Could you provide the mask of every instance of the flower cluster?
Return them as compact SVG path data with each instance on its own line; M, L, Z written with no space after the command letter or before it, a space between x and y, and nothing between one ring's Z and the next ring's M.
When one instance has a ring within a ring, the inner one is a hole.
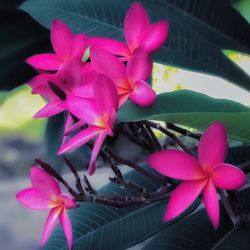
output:
M227 136L225 127L220 122L216 122L206 129L199 142L198 151L198 160L193 156L181 151L175 150L166 150L154 153L149 157L148 161L151 166L163 175L182 181L180 185L172 192L164 218L165 222L175 218L187 209L197 198L201 193L202 195L204 204L209 217L215 229L217 229L219 224L219 205L216 188L228 190L235 190L240 188L246 183L246 176L240 169L230 164L224 163L227 151Z
M51 29L51 41L55 53L34 55L27 59L27 63L32 66L39 74L30 80L28 84L32 89L32 93L41 95L47 102L45 106L35 114L36 118L47 118L66 111L67 118L65 122L63 138L58 154L62 154L77 148L95 138L95 141L89 165L89 174L92 175L95 171L95 162L105 138L113 135L113 127L115 123L118 109L129 99L138 105L145 107L153 104L156 100L156 94L147 82L152 73L152 62L150 54L158 49L165 43L168 33L168 21L161 21L151 24L145 9L136 1L127 12L124 22L124 32L127 44L112 39L92 37L88 37L84 34L73 34L69 28L61 21L57 20L53 21ZM44 229L41 246L45 244L56 225L58 218L64 230L68 244L70 250L72 246L72 233L71 224L66 212L69 209L77 207L75 200L65 194L61 193L59 186L51 176L37 167L32 167L31 172L32 187L18 193L17 198L24 206L33 209L51 209ZM82 128L78 133L71 136L78 128ZM89 54L89 58L84 58Z
M156 99L156 94L147 82L151 75L152 71L152 62L150 54L158 49L163 45L167 38L168 32L168 25L167 21L161 21L151 24L148 16L145 10L139 3L135 2L130 8L125 16L124 25L124 32L127 44L112 39L92 37L88 37L84 34L73 34L63 22L56 20L52 23L51 34L51 40L55 53L51 54L41 54L35 55L27 59L27 63L34 67L40 74L29 81L29 85L32 89L32 93L40 95L47 99L47 104L39 111L35 115L35 117L50 117L64 111L67 112L67 118L65 123L64 134L61 147L58 152L60 154L70 151L96 138L91 157L89 167L89 174L95 173L95 162L103 142L107 135L112 136L113 134L112 129L116 120L116 115L118 110L128 99L140 106L148 106L153 104ZM71 133L83 126L86 128L74 136L70 138ZM89 56L88 60L83 61L84 55L89 52Z

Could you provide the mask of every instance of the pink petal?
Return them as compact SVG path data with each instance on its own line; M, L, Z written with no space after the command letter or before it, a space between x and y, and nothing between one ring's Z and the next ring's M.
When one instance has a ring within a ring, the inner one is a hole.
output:
M60 195L61 191L59 186L57 182L52 176L47 173L42 169L37 167L32 167L30 172L30 176L33 187L36 189L47 198L51 200L56 200L59 195Z
M217 188L229 190L233 190L241 188L245 184L247 179L246 176L243 171L236 167L232 165L224 163L215 166L213 169L211 177L214 184Z
M95 124L96 119L97 117L97 113L96 106L93 100L91 100L84 98L71 95L72 96L69 96L67 100L68 104L69 111L78 118L84 122L91 125Z
M142 80L146 81L151 75L152 71L153 63L151 59L148 54L143 51L143 50L140 49L135 51L137 52L128 60L127 67L127 74L128 78L131 83L136 83L134 82Z
M91 37L87 39L87 43L91 46L97 47L103 49L112 54L121 56L126 57L130 57L131 55L130 51L125 43L111 39L107 38L105 38Z
M81 72L83 65L82 61L79 59L75 58L70 61L71 62L66 63L61 67L59 72L59 76L62 82L68 86L66 87L70 90L80 85L81 81L81 76L82 78Z
M61 65L63 62L54 54L38 54L33 56L32 56L27 59L26 58L26 63L37 69L48 70L58 70Z
M52 24L51 31L51 40L54 50L60 59L65 61L71 57L71 48L73 36L70 30L62 21L58 20L54 20Z
M94 84L94 94L95 98L96 106L99 112L99 114L103 114L107 115L108 113L109 117L113 112L113 111L117 111L119 103L118 95L117 90L112 80L104 75L99 74L96 79L96 80Z
M80 120L80 121L77 122L70 127L66 130L65 129L64 135L67 136L74 132L74 131L78 129L86 124L85 121Z
M168 34L169 27L167 21L160 21L150 25L150 26L144 34L142 39L141 46L143 46L146 52L147 51L148 53L152 53L159 49L159 48L163 46L166 41Z
M63 206L59 206L61 207L52 208L47 218L46 222L44 226L42 237L40 244L40 247L43 247L45 243L46 243L48 239L51 235L58 221L59 216L62 211L63 208L64 210Z
M215 229L217 229L219 225L219 204L216 189L211 180L211 178L207 183L202 193L203 197L203 201L207 212L210 219Z
M126 69L124 65L118 58L106 51L102 49L96 47L92 47L90 50L90 58L95 70L99 73L105 75L111 79L115 84L117 86L126 87L130 87L129 83L128 82L126 73Z
M127 13L124 20L124 32L127 43L130 50L133 53L134 49L140 46L140 42L144 32L148 29L149 25L149 19L147 13L143 7L142 5L137 2L136 2L132 4Z
M183 212L194 202L201 192L205 185L206 185L207 181L206 179L202 179L204 180L184 181L171 193L170 200L169 200L167 209L164 217L164 221L168 221L173 219L180 215Z
M157 98L157 96L155 92L145 81L141 80L135 82L134 85L133 89L129 97L133 102L141 106L145 106L144 107L152 105L156 100Z
M28 188L17 193L16 198L23 206L31 209L38 210L44 210L52 207L51 201L42 195L37 189L33 188Z
M63 145L61 147L58 152L58 154L62 154L77 148L86 143L92 139L100 133L103 129L95 126L91 126L87 128L80 132Z
M107 135L107 132L101 132L99 136L97 138L94 144L94 147L93 148L91 157L89 167L88 169L89 175L93 175L95 171L96 167L95 166L95 162L100 150L102 146L103 142L105 139Z
M200 140L198 150L199 156L199 160L203 168L208 170L212 169L214 165L221 163L223 163L225 159L227 150L227 135L225 127L220 123L219 122L215 122L207 128L203 134Z
M65 110L66 108L66 102L59 100L52 100L54 101L49 101L45 106L34 115L35 118L43 118L50 117L59 113Z
M50 80L51 79L53 75L51 74L43 74L33 77L28 83L28 84L32 89L32 94L39 94L44 97L51 98L55 98L56 96L54 92L51 89L48 84L48 80Z
M173 178L183 180L195 180L205 178L207 175L202 168L197 160L192 156L184 152L177 150L163 150L165 151L161 151L151 154L148 159L148 163L157 171L162 174L171 178Z
M60 223L64 231L67 241L69 250L73 249L72 248L73 240L73 236L71 222L67 214L66 208L65 210L64 208L62 212L61 212L59 217Z
M79 35L74 35L72 42L71 53L72 58L76 57L80 59L82 59L83 56L85 52L86 47L86 43L85 41L86 37L85 34L77 34Z
M62 140L62 145L65 144L68 139L68 135L67 137L66 132L68 132L68 131L73 125L74 121L72 115L68 112L65 123L64 128L64 132Z
M66 194L61 194L60 197L61 198L63 199L65 207L66 208L68 209L77 208L78 206L75 200L70 196Z
M82 83L88 85L88 84L92 84L95 80L98 74L95 70L93 64L90 62L83 64L82 73Z

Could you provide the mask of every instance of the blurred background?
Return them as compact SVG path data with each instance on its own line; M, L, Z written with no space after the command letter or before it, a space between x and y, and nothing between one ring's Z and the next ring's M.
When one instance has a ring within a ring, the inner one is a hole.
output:
M25 250L34 249L38 244L46 212L29 211L21 207L15 200L15 193L29 185L28 175L30 167L33 163L35 158L49 159L50 154L55 154L56 148L49 144L46 138L55 139L57 135L46 133L46 126L50 126L45 119L34 119L33 115L45 104L44 100L38 96L32 95L29 87L24 84L35 72L25 64L24 60L30 55L51 50L48 30L41 26L24 12L17 10L18 5L23 1L15 1L0 0L0 28L1 32L0 51L0 60L1 64L0 73L0 184L0 250ZM203 93L216 98L225 98L237 101L250 107L250 92L241 88L221 78L181 69L176 67L154 64L153 77L153 87L158 93L183 89L188 89ZM241 67L246 73L250 74L250 57L244 54L229 50L223 50L224 55ZM233 1L234 6L250 23L250 0ZM105 175L102 170L93 182L98 186L102 186L100 175ZM40 36L30 36L34 32Z

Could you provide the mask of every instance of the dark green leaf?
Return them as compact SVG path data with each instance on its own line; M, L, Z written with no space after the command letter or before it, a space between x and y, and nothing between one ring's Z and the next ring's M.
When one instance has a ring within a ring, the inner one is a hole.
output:
M168 41L154 58L160 63L174 65L180 67L219 76L238 84L246 89L250 89L250 77L227 58L223 54L220 50L229 48L241 51L249 51L250 37L249 33L250 27L246 21L234 10L226 0L214 1L216 0L198 1L185 1L185 6L183 1L157 0L140 0L149 12L152 20L168 19L170 24L170 33ZM96 0L27 0L21 7L43 25L49 27L53 19L61 19L65 21L74 32L85 32L90 36L101 36L114 38L120 40L124 40L122 27L125 14L133 0L120 1L114 0L106 0L102 1Z
M149 205L143 205L126 208L118 209L102 205L90 203L82 203L80 208L69 213L72 221L74 234L74 250L91 249L103 249L114 250L125 249L138 243L139 242L144 240L175 222L165 223L162 220L163 215L166 207L166 201L162 202L156 203ZM57 229L43 249L45 250L66 249L66 241L62 230L58 227ZM150 192L157 190L160 187L134 171L132 171L126 175L125 178L133 181L145 187ZM135 193L120 188L114 184L109 184L101 189L100 193L112 195L113 194L117 194L130 195ZM194 210L198 203L196 203L185 214L180 217L182 217Z
M140 107L129 101L123 105L118 114L118 122L126 122L146 120L154 120L170 122L191 127L196 129L203 130L215 121L220 121L226 126L229 136L235 139L246 142L250 142L250 131L249 127L250 121L250 109L243 105L226 99L215 99L200 93L187 90L182 90L173 92L165 93L159 95L155 104L148 108Z
M172 226L166 229L161 232L148 243L142 250L174 250L178 249L193 250L209 250L216 246L216 245L220 246L219 241L222 244L220 249L250 249L249 233L247 236L247 232L249 232L249 225L243 226L239 229L235 230L233 226L225 212L221 206L221 210L220 225L218 230L214 230L204 208L198 211L180 221L176 223ZM250 190L249 188L239 192L241 204L246 210L250 210L250 198L249 194ZM233 244L231 248L229 247L231 242ZM223 246L227 246L227 248L223 248Z

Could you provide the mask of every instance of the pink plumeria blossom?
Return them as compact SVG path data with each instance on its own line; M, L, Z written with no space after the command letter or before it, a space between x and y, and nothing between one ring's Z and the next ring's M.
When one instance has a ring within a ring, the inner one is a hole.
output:
M90 50L90 54L91 62L94 68L97 72L105 75L112 79L115 84L116 85L119 97L119 102L120 106L129 98L135 103L141 106L150 106L155 102L156 98L156 94L147 82L146 82L150 76L152 72L152 61L148 54L141 49L137 49L133 56L129 59L126 66L115 56L108 52L102 49L93 46Z
M118 108L118 96L116 88L113 82L107 77L103 75L99 74L94 82L94 100L88 100L85 98L79 97L75 95L70 97L69 104L69 111L82 121L86 122L89 126L85 129L80 132L64 144L61 147L58 152L60 154L64 153L79 147L84 144L96 137L89 166L89 174L92 175L95 171L95 161L97 157L101 147L107 135L113 136L112 129L113 125L116 120L116 115Z
M55 54L51 53L52 54L38 54L30 57L25 61L36 69L54 71L58 70L64 62L70 62L74 58L82 59L86 47L85 38L86 38L84 34L80 34L74 35L66 25L62 21L58 20L54 20L52 23L51 32L51 40L52 44Z
M122 57L123 60L127 60L133 55L135 50L140 47L144 49L144 51L148 53L152 53L162 47L166 40L168 35L168 22L165 20L161 21L151 24L147 13L143 6L137 2L132 4L127 13L124 20L124 32L127 44L112 39L106 38L101 38L93 37L87 39L87 43L93 46L102 48L111 53Z
M198 150L199 160L192 156L184 152L176 150L166 150L154 153L148 159L149 164L160 173L166 176L177 179L182 180L182 183L172 192L164 218L166 222L177 217L193 203L200 194L202 194L204 204L209 217L215 229L217 229L219 224L219 204L217 196L216 188L228 190L235 190L240 188L246 183L246 176L240 169L230 164L224 163L227 150L227 137L225 128L220 122L215 122L209 127L205 131L200 140Z
M32 187L23 190L19 192L16 196L17 200L25 207L35 210L45 210L50 209L50 212L47 218L44 228L40 245L42 247L46 242L52 233L58 221L59 220L62 227L64 231L67 241L69 250L72 248L72 229L70 220L67 214L67 210L78 207L78 206L73 198L66 194L62 193L60 188L57 182L48 174L43 170L33 165L30 172Z

